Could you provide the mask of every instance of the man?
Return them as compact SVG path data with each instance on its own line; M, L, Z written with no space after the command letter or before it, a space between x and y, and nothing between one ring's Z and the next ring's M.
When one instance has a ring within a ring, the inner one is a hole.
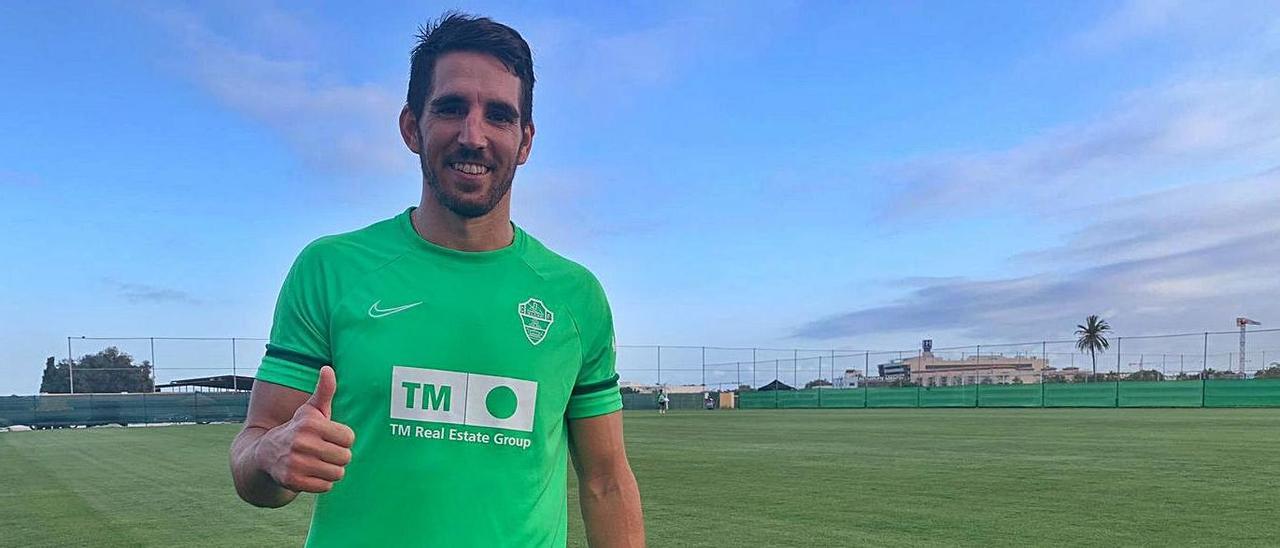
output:
M419 206L358 231L319 239L303 249L283 284L266 353L253 390L247 420L231 449L232 472L239 496L252 504L271 508L286 505L300 492L319 493L307 540L308 546L565 546L567 533L566 460L570 452L578 477L582 512L590 546L643 546L644 536L638 489L624 450L611 314L600 285L588 270L553 253L509 221L510 187L517 167L527 161L535 131L531 116L534 78L529 47L515 30L487 19L451 13L423 30L412 56L408 98L398 124L405 143L419 157L424 184Z

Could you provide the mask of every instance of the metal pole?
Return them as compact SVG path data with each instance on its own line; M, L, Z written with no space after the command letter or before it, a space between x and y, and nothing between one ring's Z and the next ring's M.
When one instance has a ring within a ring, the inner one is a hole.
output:
M740 362L735 362L735 369L737 382L737 386L735 387L735 391L740 388L741 384Z
M1201 399L1201 408L1205 407L1207 368L1207 354L1208 340L1209 332L1204 332L1204 341L1201 378L1202 382Z
M775 387L773 391L775 395L775 409L779 408L778 407L778 403L779 395L780 390L778 389L780 384L779 375L779 360L775 359L775 378L774 385Z
M831 356L830 364L832 376L832 382L833 386L836 377L835 372L835 361L836 363L835 354L835 349L830 350Z
M752 386L754 389L757 385L756 373L757 363L757 349L752 347L752 363L753 367L752 372Z
M980 402L981 383L980 378L977 378L978 372L975 368L975 407L981 407ZM976 345L976 351L975 356L976 364L979 368L981 365L981 344ZM962 380L962 386L963 384L963 378Z
M151 368L151 374L153 386L152 389L154 390L156 379L155 372L156 372L155 349L154 340L153 336L150 340Z
M703 389L706 390L706 358L705 356L706 348L704 345L701 349L701 357L702 381Z
M1122 337L1117 337L1116 351L1117 353L1117 368L1115 392L1115 402L1116 408L1119 408L1119 388L1121 364L1121 347Z
M798 389L799 386L798 381L798 349L793 349L793 387Z
M74 395L74 361L72 355L72 348L71 337L67 337L68 357L69 388L69 393Z
M657 383L660 387L662 385L661 376L662 355L661 357L662 348L661 345L657 345Z
M233 391L239 392L239 379L236 373L236 337L232 337L232 387ZM707 375L703 374L703 384L707 384Z

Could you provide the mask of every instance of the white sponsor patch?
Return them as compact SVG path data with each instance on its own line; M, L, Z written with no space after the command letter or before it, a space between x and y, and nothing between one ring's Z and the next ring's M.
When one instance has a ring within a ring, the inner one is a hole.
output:
M533 429L538 383L522 379L400 366L394 366L392 372L390 406L390 417L395 419L499 428L530 433Z

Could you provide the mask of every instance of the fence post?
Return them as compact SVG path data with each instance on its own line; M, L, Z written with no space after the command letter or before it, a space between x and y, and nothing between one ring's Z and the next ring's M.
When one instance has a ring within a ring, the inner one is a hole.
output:
M1122 337L1117 337L1116 351L1117 353L1117 369L1115 389L1115 406L1118 410L1120 406L1119 390L1121 373L1120 374L1121 366L1121 347Z
M864 356L864 376L863 383L864 393L863 408L869 408L868 382L869 380L869 352L868 350Z
M68 360L69 386L69 393L74 395L74 361L72 353L72 348L71 337L67 336Z
M232 337L232 387L233 391L239 392L239 378L237 378L236 369L236 337ZM707 375L703 374L703 384L707 384Z
M975 368L975 408L981 408L980 394L981 386L980 378L976 376L978 374ZM976 365L980 367L981 363L981 344L976 345L976 351L975 355Z
M701 350L701 357L702 383L704 391L707 390L706 379L706 359L705 355L706 347L702 345Z
M1205 331L1204 336L1203 358L1201 378L1202 382L1201 399L1201 407L1204 408L1206 404L1206 393L1207 371L1207 355L1208 339L1209 333Z
M155 384L156 378L155 374L156 370L155 347L154 342L154 337L149 339L150 343L151 365L151 373L153 386L153 390Z
M661 376L662 355L661 357L662 350L662 346L658 344L657 349L657 383L660 387L662 385Z
M752 347L752 367L753 365L752 374L752 388L754 389L757 385L756 373L757 365L757 349Z

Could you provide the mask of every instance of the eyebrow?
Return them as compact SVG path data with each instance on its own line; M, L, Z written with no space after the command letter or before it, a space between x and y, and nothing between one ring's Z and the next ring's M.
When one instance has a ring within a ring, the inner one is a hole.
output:
M505 114L515 116L519 116L519 110L513 105L507 102L499 100L488 100L485 105L486 108L496 110ZM439 106L452 105L462 103L467 103L466 98L458 94L446 94L433 99L429 104L434 107Z

